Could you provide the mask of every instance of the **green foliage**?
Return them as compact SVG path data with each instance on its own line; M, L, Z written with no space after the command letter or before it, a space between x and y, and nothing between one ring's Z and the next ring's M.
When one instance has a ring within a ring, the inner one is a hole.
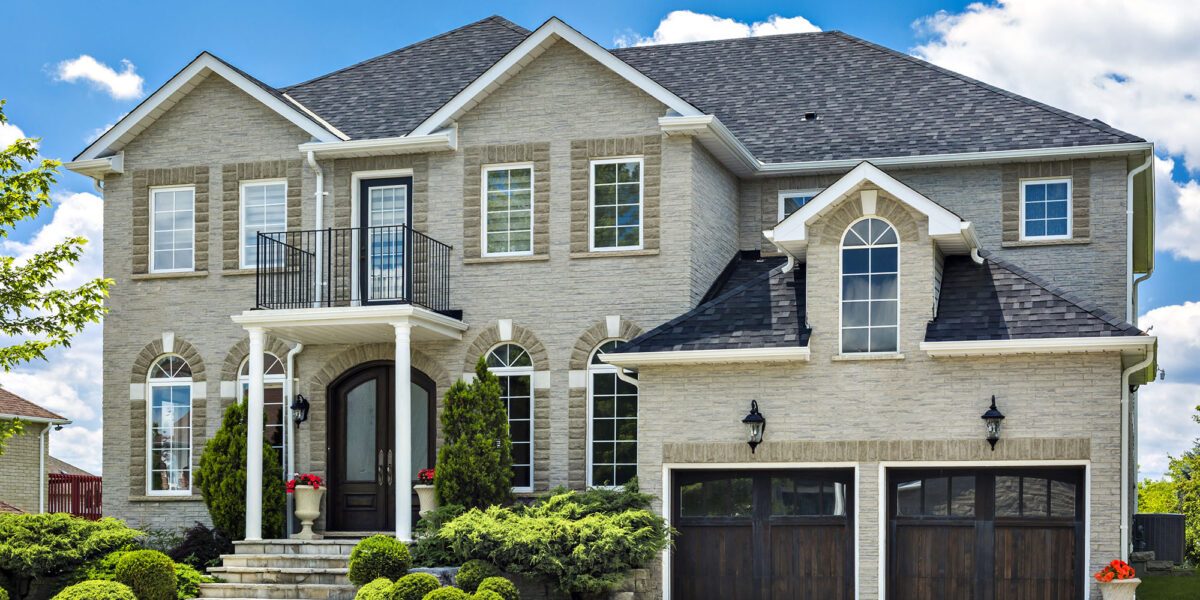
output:
M221 555L234 553L234 547L231 540L218 530L210 528L201 523L197 522L192 526L184 531L182 541L166 553L178 563L186 563L198 569L203 570L213 566L219 566L221 562Z
M471 600L471 595L458 588L452 587L442 587L427 594L422 600Z
M468 561L461 566L455 577L455 585L467 592L475 592L482 581L487 578L500 576L500 571L494 565L486 561L477 559L473 559Z
M567 488L560 486L539 497L531 506L540 515L543 511L564 512L577 518L596 513L615 514L630 510L649 510L654 499L653 495L641 493L637 479L633 478L621 489L592 488L582 492L573 492Z
M101 558L90 561L76 571L74 581L97 580L115 581L117 566L123 557L129 554L134 550L121 550L107 554ZM204 575L189 565L181 563L174 563L174 570L177 582L176 591L176 599L185 600L199 596L199 584L214 582L213 578Z
M476 366L476 378L469 384L460 379L453 384L447 392L441 421L445 442L439 451L435 484L436 495L440 504L457 504L470 508L481 508L511 502L511 477L512 451L505 408L501 400L501 391L497 377L488 371L485 360L481 357Z
M437 567L458 564L459 560L450 547L448 541L438 536L438 532L442 526L465 512L465 508L459 505L442 505L422 517L416 525L414 533L414 542L409 546L413 557L413 566L420 567Z
M1200 576L1155 576L1153 577L1142 577L1142 582L1137 588L1137 600L1194 600L1200 597Z
M127 546L143 534L110 517L94 521L57 513L42 514L0 515L0 581L6 581L9 589L23 589L34 578L51 578L71 572L87 561L100 558L110 552Z
M176 596L177 600L187 600L198 597L200 592L200 584L214 582L213 578L206 576L190 565L182 563L174 563L174 569L177 581Z
M477 589L477 595L486 591L492 592L498 595L501 600L519 600L520 596L519 591L515 584L507 579L498 576L485 578L479 585Z
M360 541L354 548L350 557L348 579L356 585L363 585L381 577L394 581L404 576L410 567L412 560L406 545L393 537L385 535L374 535Z
M1178 513L1180 508L1180 500L1173 481L1166 479L1158 481L1146 479L1138 483L1138 503L1137 512L1142 513Z
M24 429L20 420L0 420L0 455L3 455L6 440L10 438L23 433ZM7 600L1 597L0 600Z
M355 600L390 600L389 590L392 585L392 581L384 577L379 577L369 582L359 589L355 596Z
M461 558L486 560L506 572L528 574L554 584L564 593L605 592L621 581L628 570L641 567L656 558L669 543L670 532L662 518L645 509L629 509L614 513L593 512L597 505L586 497L584 504L576 500L581 494L569 492L553 496L533 506L522 508L491 507L485 510L474 509L442 527L438 535L450 542L451 548Z
M1172 457L1169 464L1168 477L1172 482L1179 501L1179 511L1185 515L1185 548L1188 560L1194 563L1200 561L1200 442L1191 449L1178 458Z
M117 562L115 573L115 579L131 588L139 600L177 600L177 579L174 562L163 553L155 550L135 550L124 554Z
M441 587L438 578L429 573L410 573L397 580L390 588L388 600L422 600L428 593Z
M97 580L99 581L86 581L67 587L54 597L53 600L138 600L132 589L121 583L114 581Z
M503 596L496 592L488 590L482 590L477 592L472 596L472 600L506 600Z
M0 600L10 600L8 592L2 587L0 587Z
M247 456L248 410L245 403L235 402L224 413L221 426L204 447L195 477L195 481L202 494L215 528L231 539L241 539L245 536L246 472ZM276 452L267 442L263 443L262 491L263 507L262 524L264 537L268 539L282 537L284 531L286 502L280 461Z

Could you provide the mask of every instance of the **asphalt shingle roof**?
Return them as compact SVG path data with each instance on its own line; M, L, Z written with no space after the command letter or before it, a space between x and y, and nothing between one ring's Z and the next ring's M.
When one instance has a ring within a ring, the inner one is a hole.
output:
M65 418L0 387L0 414L7 415L14 415L20 417L28 417L46 419L65 419Z

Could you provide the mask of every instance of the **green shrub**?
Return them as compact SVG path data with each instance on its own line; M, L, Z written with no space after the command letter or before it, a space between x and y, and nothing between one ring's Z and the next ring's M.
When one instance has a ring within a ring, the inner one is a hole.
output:
M66 588L56 595L52 600L139 600L130 587L118 582L98 580L99 581L85 581Z
M355 600L390 600L389 590L392 585L392 581L382 576L371 581L359 589L355 596Z
M414 533L414 542L409 546L413 557L413 566L420 567L442 567L458 564L462 561L454 554L446 540L437 535L442 526L465 512L465 508L459 505L442 505L423 516L416 525Z
M9 600L9 595L7 591L2 587L0 587L0 600Z
M507 579L497 576L485 578L479 585L477 589L477 594L486 591L490 591L499 595L502 600L519 600L520 596L519 591L515 584Z
M620 489L592 488L582 492L575 492L560 486L541 496L530 506L535 509L545 509L560 513L568 511L577 518L596 513L616 514L629 510L650 510L654 496L640 492L636 478L628 482Z
M410 573L397 580L390 588L388 600L422 600L428 593L441 587L438 578L428 573Z
M97 580L104 580L115 581L117 566L121 559L132 551L123 550L110 553L102 558L90 561L77 570L74 581ZM212 583L214 579L203 574L187 564L175 562L174 567L177 582L176 595L177 600L185 600L197 597L199 593L199 584L204 583Z
M500 570L495 566L487 561L475 559L468 561L461 566L455 577L455 585L467 592L475 592L482 581L491 577L496 577L500 575Z
M198 597L200 592L200 584L214 582L213 578L206 576L190 565L182 563L175 563L174 568L177 581L176 596L177 600L187 600Z
M177 579L174 562L163 553L155 550L136 550L127 553L118 560L115 572L115 580L131 588L139 600L176 600Z
M349 580L356 585L363 585L381 577L394 580L404 577L411 565L411 557L406 545L393 537L385 535L375 535L362 540L354 547L349 560Z
M488 590L481 590L483 591L478 591L472 596L472 600L505 600L505 598L496 592Z
M238 541L245 536L245 495L247 452L248 414L246 403L235 402L224 413L221 426L204 447L195 476L195 482L201 493L215 528ZM263 445L262 492L263 511L262 518L263 537L268 539L282 537L284 529L286 500L284 487L280 482L282 478L282 467L276 451L265 441Z
M197 521L193 526L185 530L181 542L166 553L176 562L189 564L199 570L203 570L213 566L219 566L221 562L221 554L234 554L234 547L231 540L224 533L217 529L208 527Z
M507 503L511 500L511 444L505 407L500 398L501 391L497 377L488 370L484 359L480 358L476 365L476 378L469 384L460 379L453 384L446 394L445 405L441 419L445 441L438 453L435 491L440 504L458 504L472 509Z
M9 590L27 589L34 579L48 580L74 571L87 561L100 558L113 551L127 546L142 534L115 519L107 518L94 521L58 514L0 514L0 579Z
M471 595L455 587L444 587L432 591L425 596L422 600L471 600Z

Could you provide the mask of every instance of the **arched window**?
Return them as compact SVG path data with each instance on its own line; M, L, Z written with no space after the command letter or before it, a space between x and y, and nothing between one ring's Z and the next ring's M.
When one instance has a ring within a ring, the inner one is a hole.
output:
M526 350L517 344L505 343L494 348L488 353L486 360L489 370L499 378L501 389L501 398L506 408L512 445L513 487L515 491L533 491L533 393L532 386L533 366L531 358Z
M284 477L287 479L285 449L285 428L286 410L284 394L284 384L286 377L286 370L282 361L274 354L263 352L264 374L264 440L276 449L284 469ZM240 398L242 402L249 402L249 362L247 356L242 362L239 372L239 382Z
M620 340L610 340L600 344L593 352L588 365L588 486L615 487L624 485L637 475L637 448L638 386L630 381L631 375L623 373L620 368L603 362L600 358L601 354L615 350L626 342Z
M878 218L865 218L854 223L846 232L842 241L841 324L841 348L843 353L873 353L896 352L898 348L898 306L899 246L898 237L892 225Z
M176 355L166 355L158 359L151 367L148 374L147 460L148 466L146 487L148 495L191 495L192 455L192 374L190 366L183 358Z

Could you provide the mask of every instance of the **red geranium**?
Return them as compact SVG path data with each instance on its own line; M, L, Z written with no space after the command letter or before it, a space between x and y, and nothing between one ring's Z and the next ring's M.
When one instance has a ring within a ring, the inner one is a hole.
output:
M1099 582L1110 582L1114 580L1122 580L1133 579L1136 575L1135 571L1130 565L1123 561L1119 560L1114 560L1092 576Z
M314 489L319 489L323 484L323 479L316 474L297 474L294 479L290 480L286 483L286 489L287 493L293 493L297 485L309 485Z
M419 483L426 485L430 485L433 484L435 476L435 469L433 468L420 469L417 475Z

